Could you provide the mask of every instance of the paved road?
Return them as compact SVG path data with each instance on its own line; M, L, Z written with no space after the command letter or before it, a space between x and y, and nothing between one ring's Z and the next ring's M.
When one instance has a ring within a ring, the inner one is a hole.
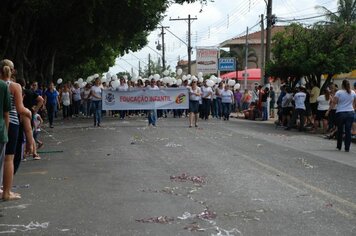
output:
M335 141L325 140L318 136L276 129L269 123L234 120L227 122L216 120L200 122L198 129L188 128L186 119L170 119L159 120L157 128L147 128L144 118L122 121L106 119L102 128L92 128L89 120L58 125L53 129L42 133L42 138L46 139L45 151L63 151L63 153L42 153L43 161L25 161L15 179L16 190L24 196L21 201L1 203L0 233L12 235L221 235L356 235L356 145L349 154L335 150ZM169 177L182 176L181 181Z

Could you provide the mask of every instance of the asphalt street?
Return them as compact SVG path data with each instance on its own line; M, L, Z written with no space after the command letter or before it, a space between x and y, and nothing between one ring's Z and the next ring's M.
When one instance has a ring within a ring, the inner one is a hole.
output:
M22 199L18 201L0 203L0 234L13 235L223 235L356 235L356 145L352 144L350 153L336 151L336 141L324 139L319 135L276 129L272 123L257 122L234 119L230 121L212 120L199 122L199 128L188 128L187 119L160 119L156 128L147 126L145 118L129 118L124 121L105 117L102 128L92 128L92 120L81 119L65 122L56 121L54 129L44 129L40 136L45 142L41 161L24 161L15 177L14 191L21 193Z

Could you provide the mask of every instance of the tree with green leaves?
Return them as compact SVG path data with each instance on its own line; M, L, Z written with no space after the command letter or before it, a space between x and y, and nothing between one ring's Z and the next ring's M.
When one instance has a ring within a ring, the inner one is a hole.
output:
M66 79L71 79L99 72L106 72L110 66L114 65L115 58L129 51L136 51L147 45L147 37L151 31L155 29L169 5L175 3L196 2L191 0L124 0L120 1L112 0L68 0L64 1L48 0L39 1L35 0L2 0L0 11L0 57L13 60L18 71L18 77L30 80L49 81L56 77L62 77ZM206 4L207 0L199 0L202 4Z
M338 4L337 11L335 12L331 11L325 7L321 6L317 6L317 8L322 9L322 10L326 15L327 21L323 21L324 23L331 24L338 24L342 25L344 24L348 25L352 24L356 22L356 0L338 0Z
M349 72L356 67L356 24L346 25L323 25L317 24L309 28L306 28L298 24L292 24L286 28L286 30L275 35L273 39L273 59L266 67L267 74L278 77L286 81L289 77L293 80L294 84L303 76L307 78L307 80L316 82L320 87L320 79L322 74L329 74L325 84L326 86L334 75L343 72Z

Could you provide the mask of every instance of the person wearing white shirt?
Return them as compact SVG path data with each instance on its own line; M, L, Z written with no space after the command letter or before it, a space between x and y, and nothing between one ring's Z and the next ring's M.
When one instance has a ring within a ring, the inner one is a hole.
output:
M223 89L223 82L220 82L215 90L215 92L217 103L216 114L216 118L221 119L222 115L222 111L221 96L221 92Z
M306 111L305 101L306 99L306 92L305 87L301 86L299 89L299 93L298 91L294 96L293 99L295 103L295 110L290 121L286 130L290 130L293 124L294 125L295 124L298 117L299 117L300 122L299 126L299 130L300 132L304 130L304 123Z
M354 120L354 114L356 107L356 93L351 90L351 86L349 81L345 79L342 83L342 90L337 91L334 97L332 106L336 106L336 117L337 131L338 129L337 136L337 150L341 150L342 147L343 135L345 131L345 141L344 139L345 152L349 152L351 143L351 132L352 124Z
M124 78L120 78L120 84L117 89L119 91L126 91L128 90L128 86L126 82L125 84L125 80ZM120 119L123 120L125 119L125 116L127 111L125 110L120 110Z
M154 110L150 110L148 113L148 120L149 126L152 125L155 127L156 126L157 116L157 111L155 108ZM151 79L150 85L148 86L147 87L148 90L159 90L158 86L154 83L156 83L154 79Z
M318 102L316 116L314 122L314 127L315 131L319 126L321 120L323 123L324 134L327 131L328 127L328 118L326 114L326 113L329 109L330 105L330 93L328 89L327 88L324 92L324 94L317 97L317 104Z
M90 97L92 102L94 113L94 127L96 126L100 127L101 120L101 116L102 98L102 90L100 78L96 78L94 84L95 82L94 86L91 87L91 92L90 90L89 99Z
M201 89L202 93L202 97L203 115L203 119L208 120L210 113L211 101L213 92L211 87L208 87L206 81L204 81L204 84Z
M192 80L191 87L188 88L189 94L189 119L190 123L189 127L191 128L194 120L195 127L198 127L197 123L199 108L199 102L201 95L201 89L197 86L197 82Z
M230 115L231 111L231 106L234 100L233 92L230 89L229 85L227 83L224 88L221 92L222 106L224 120L229 120Z

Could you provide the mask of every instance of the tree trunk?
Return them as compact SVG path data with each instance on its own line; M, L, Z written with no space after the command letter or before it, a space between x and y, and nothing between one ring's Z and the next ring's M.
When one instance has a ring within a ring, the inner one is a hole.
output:
M330 83L332 78L334 75L335 74L330 74L329 72L328 76L320 90L323 91L325 90Z

